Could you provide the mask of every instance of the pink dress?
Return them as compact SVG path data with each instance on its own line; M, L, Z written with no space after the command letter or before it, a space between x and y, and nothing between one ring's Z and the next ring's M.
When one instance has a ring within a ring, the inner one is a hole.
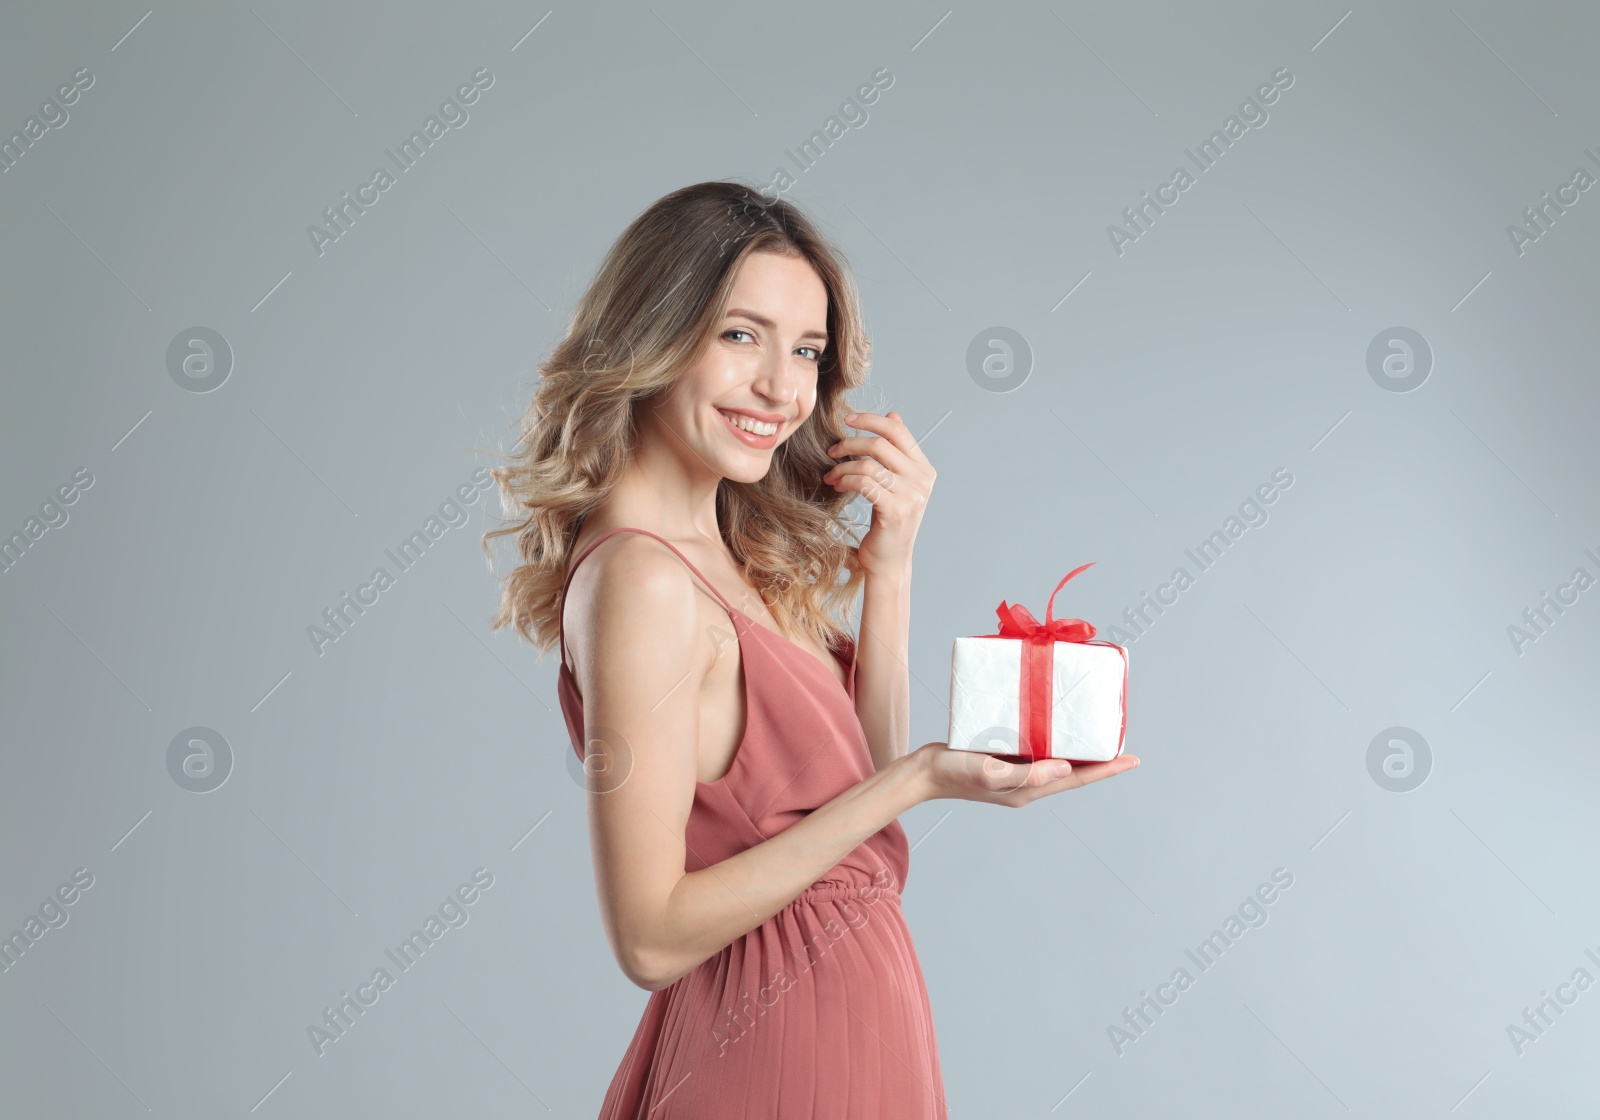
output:
M604 1099L600 1120L726 1120L841 1118L881 1120L944 1120L947 1112L928 993L899 900L910 860L904 828L894 820L851 852L789 905L651 997ZM848 689L809 651L734 608L670 542L647 530L618 528L602 536L570 566L566 580L593 548L615 532L643 532L671 548L728 609L741 652L747 715L745 731L728 773L714 782L697 782L686 834L686 873L718 863L781 832L875 772L854 704L854 643L832 653L848 666ZM575 752L584 754L582 699L565 660L564 637L557 692Z

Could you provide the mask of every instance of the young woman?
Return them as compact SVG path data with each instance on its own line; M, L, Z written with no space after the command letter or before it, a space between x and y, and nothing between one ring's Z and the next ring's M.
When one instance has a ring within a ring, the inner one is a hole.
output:
M543 651L561 645L558 694L574 749L584 761L593 859L602 921L620 969L652 996L604 1099L602 1118L847 1117L899 1120L947 1115L925 981L899 904L910 853L898 816L925 799L958 798L1014 807L1133 768L1133 755L1096 765L1014 764L932 743L910 752L908 658L912 546L936 473L898 414L850 413L845 394L864 383L870 355L854 284L841 259L794 206L733 182L706 182L672 192L641 213L613 245L542 373L512 465L495 471L503 495L526 519L488 535L515 533L522 564L507 577L495 629L511 623ZM842 511L857 492L873 503L870 530L853 543ZM838 617L862 594L859 647Z

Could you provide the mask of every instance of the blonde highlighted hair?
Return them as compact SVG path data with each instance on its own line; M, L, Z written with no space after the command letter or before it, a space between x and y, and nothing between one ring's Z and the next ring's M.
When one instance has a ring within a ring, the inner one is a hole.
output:
M727 547L786 632L808 634L828 648L850 633L844 615L865 578L843 512L856 492L839 492L819 479L836 461L825 449L850 433L842 418L853 410L845 395L865 382L871 353L854 281L846 263L796 207L738 182L715 181L690 185L664 196L638 215L612 245L576 309L565 336L539 366L540 379L521 422L521 437L506 466L492 469L510 524L483 534L485 553L494 538L514 533L520 563L501 581L501 599L490 625L496 631L510 624L539 649L540 659L558 641L561 592L577 534L586 516L609 496L637 445L639 411L664 395L715 336L722 322L739 266L751 252L770 252L805 258L828 291L827 344L819 363L816 406L805 424L774 450L769 471L756 483L722 480L716 498L718 521Z

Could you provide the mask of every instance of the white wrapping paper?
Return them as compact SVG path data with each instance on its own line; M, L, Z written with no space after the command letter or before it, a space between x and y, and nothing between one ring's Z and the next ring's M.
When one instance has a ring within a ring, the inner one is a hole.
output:
M1050 757L1078 761L1107 761L1121 754L1125 709L1126 649L1119 647L1060 641L1053 643L1053 683ZM997 637L957 637L953 647L948 740L949 748L1005 755L1023 754L1019 734L1022 640Z

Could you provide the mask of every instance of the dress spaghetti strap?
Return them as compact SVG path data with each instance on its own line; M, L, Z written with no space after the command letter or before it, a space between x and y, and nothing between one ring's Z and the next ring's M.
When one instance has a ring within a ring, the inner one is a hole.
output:
M584 559L609 537L621 532L636 532L652 537L670 549L712 592L730 613L735 610L722 594L676 546L652 531L629 527L617 527L603 534L586 548L570 565L563 585L558 608L558 627L561 637L561 664L566 665L564 638L564 609L566 592L573 574Z

